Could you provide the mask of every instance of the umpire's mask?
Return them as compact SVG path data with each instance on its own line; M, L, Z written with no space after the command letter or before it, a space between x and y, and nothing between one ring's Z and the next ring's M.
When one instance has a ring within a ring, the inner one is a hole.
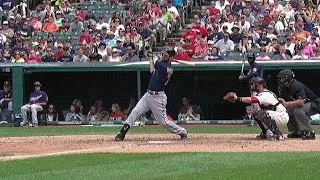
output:
M293 72L294 71L292 71L289 69L283 69L285 70L281 70L279 73L277 77L278 77L278 86L281 87L288 87L290 83L294 78L295 76Z

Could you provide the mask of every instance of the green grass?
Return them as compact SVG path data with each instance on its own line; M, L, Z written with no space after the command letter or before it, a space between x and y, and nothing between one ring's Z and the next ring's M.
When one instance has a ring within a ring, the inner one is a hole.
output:
M318 179L320 171L319 167L320 163L320 153L191 153L129 154L118 154L106 153L102 154L98 154L76 155L49 157L34 159L9 161L7 162L0 162L0 179L9 180L15 180L19 179L28 180L33 180L37 179L46 180L55 180L59 179L68 180L88 179L92 180L99 179L103 180L110 179L168 179L201 179L267 179Z
M50 127L28 128L0 128L0 137L9 137L32 136L47 136L68 135L94 135L115 134L119 131L121 127L86 127L76 126L72 127ZM186 128L189 133L252 133L256 134L260 132L259 127L235 126L200 126L202 127L194 126L187 126ZM129 133L138 134L166 133L168 132L164 128L157 126L147 126L145 127L134 127L130 129ZM316 127L315 130L320 130L320 127Z
M96 135L115 134L119 131L121 127L90 127L76 126L72 127L68 126L69 127L50 127L28 128L0 128L0 137L10 137L33 136L48 136L69 135ZM185 126L189 133L216 133L214 134L223 133L233 133L252 134L256 134L260 132L259 127L235 126L200 126L202 127L196 126ZM157 126L146 126L144 127L134 127L130 129L129 133L136 134L142 134L163 133L168 133L164 128ZM316 126L314 131L319 132L320 131L320 127Z

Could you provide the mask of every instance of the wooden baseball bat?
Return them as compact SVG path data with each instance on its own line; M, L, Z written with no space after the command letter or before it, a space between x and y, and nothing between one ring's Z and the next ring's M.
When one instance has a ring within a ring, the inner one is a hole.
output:
M240 75L242 75L244 70L244 67L246 59L246 57L245 59L246 54L243 58L241 70Z

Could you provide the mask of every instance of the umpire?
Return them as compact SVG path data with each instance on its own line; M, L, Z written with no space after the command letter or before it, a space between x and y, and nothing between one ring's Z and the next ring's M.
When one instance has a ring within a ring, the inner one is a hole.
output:
M288 138L301 138L304 140L315 140L315 133L311 126L310 119L311 121L311 116L315 114L320 113L320 98L306 86L302 83L295 79L294 72L289 69L284 69L279 72L278 77L278 85L280 98L279 99L282 103L287 109L289 115L288 130L289 131Z

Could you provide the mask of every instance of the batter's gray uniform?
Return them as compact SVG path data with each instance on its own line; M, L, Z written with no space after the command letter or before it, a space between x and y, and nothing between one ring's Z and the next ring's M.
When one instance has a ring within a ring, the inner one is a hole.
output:
M173 69L170 62L161 60L155 63L154 66L155 71L151 75L150 81L149 82L149 86L147 91L139 101L128 117L126 121L124 126L116 137L115 140L123 140L128 129L133 126L134 122L138 119L139 116L151 110L157 122L166 129L170 132L181 136L182 139L185 139L187 137L187 133L186 129L177 125L173 121L168 120L166 110L167 101L167 97L164 91L167 84L173 72Z

